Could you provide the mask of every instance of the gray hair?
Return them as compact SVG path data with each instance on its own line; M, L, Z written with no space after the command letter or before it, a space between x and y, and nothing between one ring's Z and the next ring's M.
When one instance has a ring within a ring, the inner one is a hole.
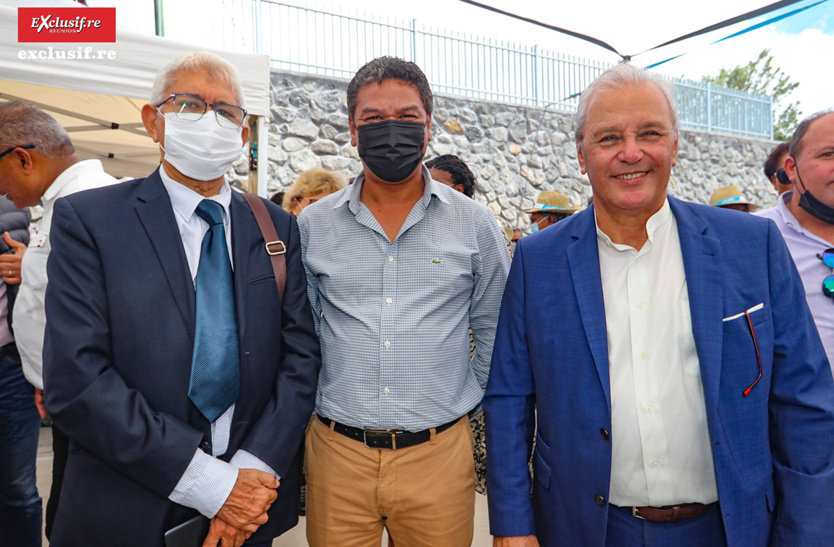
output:
M70 156L75 153L70 137L65 130L56 120L39 108L19 101L0 102L0 151L16 146L35 145L35 150L43 156L51 158L61 158Z
M168 62L155 77L150 99L152 104L157 105L166 99L169 90L175 83L177 79L181 74L199 70L204 71L210 80L218 80L229 86L236 96L238 106L245 108L241 82L236 68L229 62L213 53L205 51L198 51L184 54Z
M794 158L798 156L802 148L802 139L812 123L818 119L827 115L834 113L834 109L829 108L818 112L817 112L803 119L795 130L789 145L789 155Z
M582 92L575 117L575 140L577 148L581 149L588 104L595 93L602 89L622 89L628 87L639 87L646 83L654 84L662 93L672 116L674 134L677 139L679 132L679 117L675 104L675 88L671 83L659 76L644 69L638 68L628 63L621 63L605 71L599 76Z

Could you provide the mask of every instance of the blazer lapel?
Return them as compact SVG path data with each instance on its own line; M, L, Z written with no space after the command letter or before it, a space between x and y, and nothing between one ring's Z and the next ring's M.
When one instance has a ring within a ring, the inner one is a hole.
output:
M242 196L233 190L230 208L231 213L232 247L234 270L235 297L238 321L238 325L241 341L241 348L244 333L246 316L245 309L245 294L248 277L248 268L251 258L249 254L252 243L252 229L254 222L254 216Z
M676 219L683 258L689 299L693 333L699 360L702 381L707 409L715 408L718 402L718 391L721 369L723 338L723 289L721 279L720 256L720 242L715 238L707 235L708 224L685 202L669 197L669 202Z
M158 173L155 172L145 180L138 196L140 203L135 209L152 244L166 277L177 307L185 323L187 331L193 344L195 319L195 292L181 240L171 204Z
M595 223L593 211L593 205L586 212L580 213L582 219L577 218L576 226L571 236L575 240L567 249L568 260L583 327L591 350L592 355L610 411L610 391L609 368L606 327Z

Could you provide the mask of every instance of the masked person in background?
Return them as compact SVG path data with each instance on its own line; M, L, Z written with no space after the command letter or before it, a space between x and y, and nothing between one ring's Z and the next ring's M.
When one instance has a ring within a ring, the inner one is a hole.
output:
M555 191L543 191L540 194L534 207L523 211L531 216L531 234L549 227L581 210L581 208L572 205L567 197L560 193Z
M234 66L214 54L199 51L173 59L156 75L150 103L142 108L144 127L163 152L160 168L144 179L69 196L55 203L46 310L48 318L44 351L45 408L72 440L51 546L84 546L161 547L166 532L187 522L209 524L205 546L270 546L273 538L297 523L300 444L312 411L320 356L307 298L296 220L271 202L262 201L285 249L286 284L280 297L261 231L245 199L231 189L224 176L241 154L248 135L240 81Z
M829 109L809 116L799 124L789 144L788 155L784 162L783 176L791 183L790 189L779 196L777 206L757 213L775 222L787 245L805 288L806 298L827 354L830 364L834 366L834 274L834 184L834 110Z
M364 164L353 184L305 209L298 217L310 299L322 347L323 360L314 421L309 426L306 443L307 509L307 539L313 547L334 545L379 546L384 527L396 545L468 546L473 538L475 481L472 440L467 414L480 403L487 380L498 311L509 264L506 245L492 213L485 206L434 180L421 162L431 135L432 94L424 73L413 63L385 56L362 66L348 86L347 99L351 140ZM474 333L475 351L470 359L469 325Z

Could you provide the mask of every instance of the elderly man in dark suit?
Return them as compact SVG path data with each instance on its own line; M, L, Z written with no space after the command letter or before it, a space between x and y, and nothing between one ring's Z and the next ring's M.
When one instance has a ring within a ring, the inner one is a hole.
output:
M151 103L142 108L142 119L149 134L163 151L161 168L147 178L73 195L55 203L46 307L48 319L44 354L47 411L72 440L52 546L162 546L164 532L201 514L211 520L206 546L270 545L272 538L297 523L299 449L313 406L320 355L307 300L296 220L263 199L280 239L286 244L286 286L280 297L263 236L249 206L223 179L248 137L240 82L233 66L215 55L202 52L175 58L156 76Z

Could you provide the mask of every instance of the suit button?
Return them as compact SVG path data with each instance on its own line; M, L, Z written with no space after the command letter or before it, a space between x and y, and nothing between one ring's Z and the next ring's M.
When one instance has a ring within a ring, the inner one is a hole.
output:
M605 506L606 503L605 498L598 494L593 497L598 506Z
M609 440L610 436L609 432L605 428L601 428L600 431L600 433L603 439L607 441Z
M211 454L211 443L208 441L203 441L200 445L200 449L208 454Z

